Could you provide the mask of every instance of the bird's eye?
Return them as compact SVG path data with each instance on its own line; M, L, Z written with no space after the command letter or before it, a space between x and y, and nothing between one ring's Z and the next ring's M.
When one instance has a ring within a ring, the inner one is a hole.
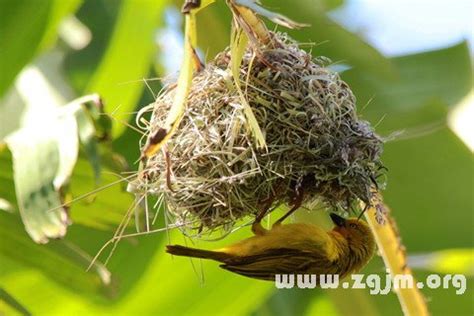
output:
M355 228L358 226L356 224L352 223L349 225L351 228Z

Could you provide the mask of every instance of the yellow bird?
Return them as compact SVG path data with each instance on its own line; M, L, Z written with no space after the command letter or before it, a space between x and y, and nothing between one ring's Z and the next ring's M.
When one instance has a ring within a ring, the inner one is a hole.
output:
M275 274L338 274L341 279L348 275L356 272L364 266L373 256L375 249L375 241L370 229L366 223L355 218L345 219L333 213L329 215L336 226L330 231L326 232L321 228L312 224L298 223L282 225L280 221L269 230L263 229L259 223L254 224L253 230L257 235L223 248L214 251L191 248L178 245L167 245L167 252L174 255L216 260L223 263L220 267L238 274L256 279L269 280L275 280Z

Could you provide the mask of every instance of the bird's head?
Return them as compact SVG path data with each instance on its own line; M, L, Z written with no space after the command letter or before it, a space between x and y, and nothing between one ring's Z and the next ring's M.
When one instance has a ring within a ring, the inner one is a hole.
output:
M341 217L334 213L331 213L330 216L334 224L336 225L333 230L341 235L348 241L349 245L355 248L364 248L369 251L375 248L375 241L372 233L367 223L363 221L356 218L352 218L346 219Z

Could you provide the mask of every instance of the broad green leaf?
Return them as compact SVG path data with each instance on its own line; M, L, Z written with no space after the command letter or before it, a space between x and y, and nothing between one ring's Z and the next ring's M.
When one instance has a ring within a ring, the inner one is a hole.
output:
M323 296L321 296L312 299L308 307L308 310L306 315L310 316L315 315L320 315L335 316L340 315L337 311L337 305L336 307L337 301L336 303L332 302L331 301L327 295Z
M113 33L106 51L96 71L88 85L86 91L99 93L105 101L107 112L112 113L121 121L127 122L131 114L134 110L145 86L143 80L148 76L156 48L154 37L156 29L160 23L164 8L166 7L167 1L142 0L138 2L134 0L124 0L121 5L120 10ZM119 135L126 127L121 124L116 124L113 131L113 135Z
M0 4L0 48L0 96L4 96L3 95L21 69L28 63L40 52L51 44L57 36L57 29L61 20L65 15L70 14L78 7L80 0L47 0L39 1L17 0L2 0Z
M41 1L13 0L0 1L0 37L2 40L0 42L0 97L4 94L20 70L34 57L48 24L47 18L53 4L52 0Z
M51 238L58 238L65 235L68 223L67 211L61 205L61 200L58 191L60 187L55 187L54 183L58 178L60 167L60 156L58 144L50 129L48 133L42 129L38 130L31 129L22 129L7 138L7 142L13 157L14 180L18 205L26 230L33 240L38 243L45 243ZM59 131L64 133L67 131Z
M39 50L43 51L52 47L55 42L57 38L58 34L57 30L62 20L69 15L71 15L77 10L84 0L54 0L49 14L48 15L48 24L44 34L40 43Z
M118 284L130 284L127 279L133 272L143 275L125 295L119 295L119 300L106 302L73 295L48 279L27 270L24 277L3 277L0 281L11 289L11 293L25 304L33 314L59 315L67 311L74 314L100 315L106 313L125 315L134 314L151 315L246 315L254 311L274 287L271 283L259 282L239 276L230 274L222 269L214 262L202 262L195 260L193 264L186 258L173 258L163 251L167 233L163 232L153 235L130 239L124 239L119 246L108 268L118 279ZM48 301L59 301L63 304L51 306L36 296L30 295L31 291L49 297ZM182 242L182 235L177 232L170 235L171 241ZM98 238L95 234L86 237L82 231L80 244L90 242L91 236ZM232 236L233 241L249 234L249 230ZM210 243L209 247L219 247L230 241ZM151 245L157 252L153 255L146 251ZM205 279L203 283L200 282L201 270ZM80 238L69 233L68 238ZM92 239L93 244L97 244L97 239Z
M210 314L229 315L245 315L250 313L268 294L273 288L272 283L262 282L255 282L249 279L227 273L214 262L194 260L192 262L187 258L172 257L164 252L164 243L160 244L159 250L153 259L154 263L147 272L147 276L138 285L140 292L135 294L130 300L118 308L127 313L175 315L206 315ZM145 302L153 298L153 293L160 293L160 303L153 306L146 306ZM170 236L171 241L181 243L183 239L179 232L173 232ZM236 240L249 234L248 228L232 236L231 240ZM232 241L226 241L209 243L208 247L217 248ZM187 302L184 304L176 304L177 301ZM172 277L162 277L165 275L172 275ZM198 246L204 246L204 242ZM204 280L200 281L202 275Z
M1 71L0 82L0 96L2 96L10 85L18 73L33 57L37 50L48 24L48 15L51 9L53 1L51 0L33 2L25 0L9 0L0 2L0 36L2 40L0 43L0 67Z
M205 58L209 60L213 59L217 54L229 46L229 40L231 36L231 13L225 2L226 1L217 1L217 2L201 11L199 13L197 20L197 26L198 32L204 32L204 34L208 34L208 36L198 36L198 45L205 53Z
M410 111L414 111L423 106L428 102L435 100L440 100L448 105L454 105L462 99L472 88L472 65L468 47L466 41L454 46L434 51L400 57L391 60L397 68L399 76L395 81L389 82L381 81L358 69L353 69L343 73L343 78L352 88L358 100L358 108L364 108L361 112L377 121L384 115L394 112L405 113L409 116ZM393 120L392 127L399 126L405 124L404 120ZM392 121L389 114L385 119ZM386 124L385 120L382 125Z
M18 264L24 267L34 267L39 270L53 280L77 290L98 292L106 289L111 286L111 278L110 273L106 268L99 264L95 265L91 271L87 273L85 270L91 258L75 245L71 243L63 241L54 241L46 245L39 245L32 242L22 230L22 225L18 216L1 212L0 215L0 224L2 228L0 231L1 240L0 247L0 260L3 262L14 261Z
M84 48L78 51L71 51L65 56L64 65L64 71L72 88L80 95L87 93L86 89L90 80L95 73L106 51L114 31L114 27L121 5L121 1L95 0L93 1L85 1L76 13L76 17L93 35L89 44Z
M377 309L373 301L375 297L369 293L368 289L348 290L339 288L326 293L332 302L333 311L336 309L339 315L352 315L350 314L358 315L371 316L380 315L385 310ZM401 312L400 308L396 305L395 309ZM394 298L396 293L391 293ZM378 270L379 270L382 265L381 263ZM398 304L397 300L394 301ZM362 270L361 273L365 273Z
M17 312L22 315L31 315L31 313L19 302L5 290L2 288L0 288L0 310L4 313L6 309L7 311L7 306L11 308L13 310Z
M68 223L67 209L62 204L62 197L59 191L68 183L77 159L79 148L78 126L76 120L76 115L85 116L89 113L82 104L97 99L95 95L80 98L63 107L50 109L35 121L31 122L7 137L6 141L13 157L13 175L18 207L27 231L34 240L39 243L46 243L49 238L59 238L65 235ZM95 140L91 138L85 140L87 145Z
M15 211L17 206L16 199L14 184L13 175L12 158L10 152L5 144L0 144L0 166L2 166L0 169L0 197L6 201L13 206L13 211Z
M267 316L273 315L277 316L290 315L310 315L310 311L307 310L313 301L324 299L328 299L328 296L324 294L324 292L318 289L309 290L305 289L292 288L294 289L274 290L272 294L255 312L256 316Z
M384 195L387 203L391 208L400 228L401 235L409 252L425 252L449 248L472 247L472 227L474 208L472 201L473 183L473 155L457 137L446 126L427 135L389 143L385 147L384 162L388 168L388 186ZM429 221L429 225L421 225L420 218ZM453 230L457 234L450 234Z
M474 293L473 287L474 285L474 278L467 276L466 289L464 293L460 295L456 294L456 287L451 284L446 288L429 289L426 285L423 290L426 297L429 298L428 306L429 306L431 315L472 315L474 308L472 300ZM421 273L420 271L418 279L425 281L432 272L427 272ZM442 272L440 275L442 279L446 276Z
M326 11L332 10L342 6L343 5L344 5L346 1L344 0L325 0L321 1L323 8Z
M24 298L24 293L28 298L34 290L30 287L24 287L25 291L19 291L15 286L19 282L18 277L14 277L11 284L2 277L6 255L16 269L33 269L44 274L54 283L60 284L64 289L69 289L87 296L93 296L103 292L109 296L121 296L130 291L133 285L141 275L150 262L149 257L154 253L157 246L156 238L145 238L139 242L141 256L135 256L131 259L129 255L137 246L137 240L124 240L120 245L109 264L111 276L115 281L105 284L110 281L109 273L100 265L93 266L92 273L84 273L87 267L98 250L111 236L132 203L132 197L120 183L116 183L97 194L92 194L73 202L70 206L70 214L74 224L69 229L68 235L61 241L50 241L47 245L37 246L26 235L18 217L5 213L5 222L0 215L0 227L9 227L8 231L2 228L1 247L7 253L0 252L0 283L13 285L11 293L18 294L21 302ZM76 198L83 193L88 193L96 186L91 165L84 159L80 159L77 164L71 182L71 190ZM0 196L5 196L14 200L13 181L12 177L11 162L7 155L8 151L4 151L0 157L0 164L8 168L0 168ZM112 175L105 169L102 178L103 184L116 181L117 177ZM20 237L23 246L19 247L15 241ZM53 311L51 304L43 306ZM60 271L56 271L58 266L62 267ZM26 277L25 281L33 282ZM134 269L132 273L130 269L132 265ZM84 227L81 225L86 225L93 228ZM76 276L81 280L75 281ZM30 305L27 299L26 306ZM59 309L64 308L58 304ZM54 254L48 252L53 250Z
M73 224L77 224L103 231L110 232L115 230L125 215L126 211L133 204L133 196L126 192L126 182L120 174L116 175L108 168L103 166L100 181L98 186L94 175L95 173L93 166L83 158L79 158L71 178L70 192L73 198L70 202L71 212L70 212Z

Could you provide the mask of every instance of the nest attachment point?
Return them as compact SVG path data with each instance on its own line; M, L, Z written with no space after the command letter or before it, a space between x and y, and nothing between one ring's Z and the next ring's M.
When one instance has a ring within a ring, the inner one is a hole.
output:
M370 203L383 168L380 158L383 142L374 132L369 123L358 118L356 111L356 100L349 86L334 72L325 67L329 62L325 57L314 58L284 34L274 33L274 47L248 47L244 55L240 71L241 87L265 137L267 149L258 149L248 127L242 104L231 73L229 48L222 52L200 72L194 76L183 119L178 130L167 143L164 154L159 153L147 160L140 186L151 194L163 195L167 211L176 223L184 224L185 232L204 233L219 228L229 231L239 219L259 213L264 207L269 209L284 204L291 204L296 192L303 192L303 205L316 200L329 208L347 211L357 207L359 200ZM175 88L170 85L147 110L152 112L148 128L148 136L163 125L173 101Z

